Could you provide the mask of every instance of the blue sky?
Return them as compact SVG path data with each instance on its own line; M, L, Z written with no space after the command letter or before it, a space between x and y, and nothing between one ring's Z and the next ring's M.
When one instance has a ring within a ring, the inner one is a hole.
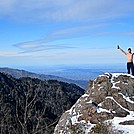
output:
M0 62L1 66L6 66L10 67L17 66L38 66L53 65L64 64L69 65L76 64L106 64L113 63L111 64L125 63L126 61L125 55L115 48L119 44L125 51L129 47L134 48L134 0L94 0L27 0L1 0L0 5Z

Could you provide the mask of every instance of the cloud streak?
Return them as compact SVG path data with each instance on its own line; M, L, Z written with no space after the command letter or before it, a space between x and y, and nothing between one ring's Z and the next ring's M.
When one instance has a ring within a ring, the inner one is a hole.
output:
M55 41L64 40L68 39L81 37L86 36L87 36L92 33L93 35L92 31L93 31L98 28L110 25L111 24L93 24L95 25L79 26L78 26L70 28L63 29L55 31L54 31L50 33L44 38L33 41L29 41L15 44L14 46L22 50L23 52L24 53L40 51L56 49L72 49L77 47L72 45L74 44L68 44L68 45L59 43L57 44L56 45Z
M1 0L0 5L0 16L9 16L7 17L17 20L26 21L41 21L39 20L46 21L71 21L69 20L76 21L83 21L96 20L112 18L124 16L129 13L129 15L133 15L134 9L134 1L132 0L127 1L125 0L100 0L102 1L94 0L67 0L37 0L25 0L21 1L15 0Z
M69 44L61 43L62 41L60 40L64 40L64 42L66 42L65 40L69 39L73 39L78 40L76 39L80 37L91 36L126 36L133 36L134 34L134 32L132 31L118 31L120 32L114 31L110 31L109 29L105 30L102 31L103 28L110 27L114 24L110 23L103 23L101 24L95 24L84 26L78 26L70 28L63 29L54 31L50 33L45 37L41 39L31 41L21 42L14 45L16 47L20 49L22 51L19 53L29 53L39 51L54 50L73 49L77 49L76 44ZM116 24L116 26L119 25L121 24ZM99 47L98 45L97 47Z
M57 50L62 49L66 49L75 48L73 47L66 46L62 45L64 46L60 45L42 45L40 42L42 41L34 41L36 42L32 41L31 42L27 42L15 44L14 46L15 46L22 50L20 53L28 53L40 51L52 50L59 49ZM43 44L43 41L42 42Z
M90 50L85 49L77 50L74 49L70 51L64 51L63 53L59 53L55 52L50 54L49 52L43 53L45 52L27 53L19 53L12 51L2 51L0 52L0 56L2 56L2 58L0 60L1 62L4 58L6 60L13 59L12 64L15 63L16 65L16 62L20 64L20 63L26 65L31 63L29 62L32 62L37 65L37 63L42 63L42 65L47 64L58 64L56 63L62 64L66 64L68 62L73 64L76 63L83 64L92 63L96 63L97 60L97 63L102 63L102 61L104 58L106 62L115 62L119 61L117 60L118 58L116 57L124 56L114 49L107 49L109 50L103 49L88 49ZM95 53L97 53L97 55L95 55L94 54ZM13 60L14 58L15 60L15 61ZM114 56L113 54L114 52ZM107 58L106 56L107 54ZM11 60L10 61L11 63Z

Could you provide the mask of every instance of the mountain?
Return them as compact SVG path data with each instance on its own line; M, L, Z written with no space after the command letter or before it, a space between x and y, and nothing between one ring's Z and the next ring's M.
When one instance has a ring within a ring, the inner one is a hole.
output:
M84 90L78 86L74 84L70 84L63 82L59 82L56 80L43 80L45 81L35 78L31 78L29 77L16 79L9 75L2 73L0 73L0 130L1 134L49 134L53 133L54 129L54 128L62 113L69 109L84 92Z
M90 81L90 82L86 90L85 94L80 97L77 101L71 108L71 109L65 112L61 117L58 123L55 128L54 134L128 134L126 133L133 134L134 132L134 76L128 75L129 74L125 74L111 73L113 74L106 73L106 74L98 76L95 80Z
M2 72L6 74L8 74L15 78L27 77L36 78L43 80L56 80L69 83L73 83L76 84L84 89L85 89L88 83L88 81L84 80L77 80L67 79L65 78L52 75L38 74L30 72L23 70L8 68L0 68L0 72Z

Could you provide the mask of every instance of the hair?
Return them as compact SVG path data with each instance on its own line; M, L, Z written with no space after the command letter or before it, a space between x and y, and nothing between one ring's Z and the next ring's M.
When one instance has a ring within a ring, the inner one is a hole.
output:
M131 51L131 48L129 48L127 49Z

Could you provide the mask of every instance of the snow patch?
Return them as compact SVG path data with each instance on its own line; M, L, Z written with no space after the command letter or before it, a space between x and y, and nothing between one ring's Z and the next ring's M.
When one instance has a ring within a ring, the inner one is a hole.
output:
M113 78L114 77L117 77L121 75L126 76L133 78L134 78L134 76L130 74L122 73L112 73Z
M134 101L133 101L129 99L131 98L127 97L121 93L118 94L122 95L125 100L130 103L134 104Z
M120 130L124 133L122 134L134 134L134 125L120 125L119 123L121 122L134 120L134 117L130 115L125 116L127 117L115 117L111 120L108 120L112 122L114 127L116 127L114 128Z
M97 108L97 113L99 113L104 112L111 113L111 111L106 109L100 108L98 110Z
M111 99L119 106L126 111L129 112L129 110L124 108L125 107L123 107L111 96L105 98Z

